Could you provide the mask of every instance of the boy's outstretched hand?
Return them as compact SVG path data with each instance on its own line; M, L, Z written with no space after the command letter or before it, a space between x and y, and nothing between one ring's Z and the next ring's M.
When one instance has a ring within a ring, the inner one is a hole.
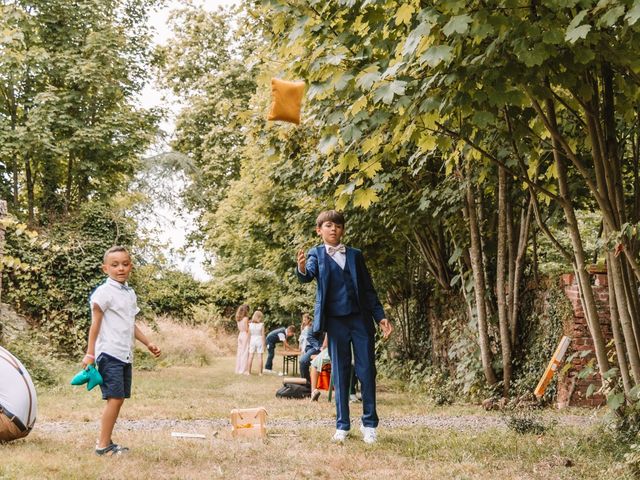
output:
M300 273L305 274L306 272L306 256L304 248L297 251L297 261L298 269Z
M161 355L161 351L159 347L152 343L149 343L147 346L148 350L153 354L155 358L157 358Z
M379 323L383 336L383 339L387 340L393 331L393 325L386 319L382 319Z

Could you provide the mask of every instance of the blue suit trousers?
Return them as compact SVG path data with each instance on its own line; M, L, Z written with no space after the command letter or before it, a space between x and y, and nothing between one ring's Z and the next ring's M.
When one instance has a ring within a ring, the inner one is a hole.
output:
M363 410L362 425L366 427L377 427L379 421L376 410L376 393L375 340L373 335L366 327L361 313L344 316L327 318L327 329L329 345L329 352L332 364L332 371L335 388L335 397L337 416L336 428L342 430L350 430L349 389L351 378L352 350L356 377L360 380Z

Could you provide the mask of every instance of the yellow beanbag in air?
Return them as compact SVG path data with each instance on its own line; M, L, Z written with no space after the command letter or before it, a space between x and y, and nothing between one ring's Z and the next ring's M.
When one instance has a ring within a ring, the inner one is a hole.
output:
M302 99L304 92L305 84L303 81L293 82L274 78L271 80L272 94L272 102L271 109L268 116L268 120L275 121L285 121L297 124L300 124L300 112Z

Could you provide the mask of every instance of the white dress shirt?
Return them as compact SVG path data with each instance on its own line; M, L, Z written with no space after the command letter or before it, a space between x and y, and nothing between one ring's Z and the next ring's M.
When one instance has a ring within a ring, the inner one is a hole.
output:
M328 255L344 270L346 262L346 253L338 252L336 252L332 255L329 254L329 245L325 244L325 249Z

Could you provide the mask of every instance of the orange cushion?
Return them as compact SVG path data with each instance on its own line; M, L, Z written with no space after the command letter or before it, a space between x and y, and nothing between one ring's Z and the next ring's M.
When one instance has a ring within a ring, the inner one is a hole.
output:
M276 121L280 120L300 124L300 114L301 104L304 92L305 84L303 81L293 82L273 78L271 81L272 91L272 102L271 109L267 120Z

